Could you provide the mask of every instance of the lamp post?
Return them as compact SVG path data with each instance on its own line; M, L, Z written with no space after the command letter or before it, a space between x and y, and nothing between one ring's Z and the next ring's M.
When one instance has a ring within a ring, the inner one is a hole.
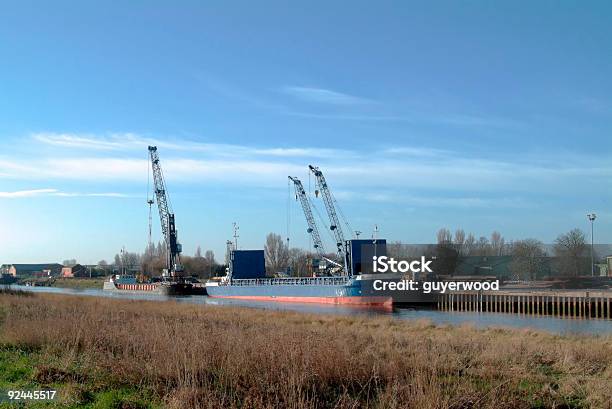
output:
M593 233L594 231L594 220L596 219L596 215L595 213L591 213L586 215L591 224L591 268L592 276L594 276L594 249L593 251L594 245Z

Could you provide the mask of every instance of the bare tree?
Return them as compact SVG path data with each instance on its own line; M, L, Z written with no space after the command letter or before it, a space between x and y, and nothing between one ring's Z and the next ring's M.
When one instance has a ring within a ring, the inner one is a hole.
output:
M464 245L464 249L465 255L474 255L476 245L476 241L474 235L470 232L466 239Z
M503 255L502 254L502 252L504 247L505 241L501 234L498 231L494 231L491 235L491 247L492 255L497 256Z
M401 258L402 249L402 245L400 241L396 241L391 243L387 243L387 254L391 257L393 257L397 259Z
M512 261L510 265L510 269L514 278L519 279L533 280L537 278L538 273L542 271L543 265L543 258L545 254L542 243L535 239L527 239L514 242L512 249Z
M303 277L304 276L308 276L310 272L309 267L313 256L301 249L297 248L291 248L289 251L289 265L291 268L291 272L293 276Z
M156 248L155 255L156 257L165 259L166 255L166 248L164 243L163 245L161 241L159 241Z
M274 273L281 271L288 266L289 256L289 252L281 236L273 233L269 233L266 238L266 243L264 248L265 252L266 264L269 272Z
M64 266L71 267L77 264L77 260L75 259L67 259L69 260L64 260L62 263Z
M437 243L440 244L448 244L452 243L452 235L449 229L445 228L441 228L437 233Z
M209 265L212 266L213 266L216 264L214 252L211 250L207 250L205 253L204 257Z
M492 255L491 252L491 247L489 242L487 238L483 236L481 236L475 246L476 248L476 254L474 255L483 256L487 256Z
M562 274L577 276L581 273L585 266L587 245L586 245L585 234L579 229L573 229L567 233L559 235L555 241L554 249L558 264L559 269Z
M133 269L135 269L140 266L140 260L141 258L139 253L137 253L125 251L124 253L123 251L123 265L128 268Z
M194 255L194 257L198 258L202 258L202 255L201 246L198 245L196 249L196 251Z
M457 251L460 256L465 254L464 253L465 249L464 248L466 236L465 238L465 231L462 229L458 229L455 231L454 240L454 244Z

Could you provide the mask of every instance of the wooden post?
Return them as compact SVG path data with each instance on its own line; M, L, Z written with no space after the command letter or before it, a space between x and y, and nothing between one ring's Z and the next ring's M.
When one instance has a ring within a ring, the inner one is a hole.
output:
M586 293L585 301L586 305L585 314L587 317L587 318L591 318L592 314L592 301L589 292Z
M559 314L563 317L565 317L566 305L566 298L564 295L561 300L561 314Z
M528 295L527 298L527 315L532 315L533 311L533 297L532 295Z

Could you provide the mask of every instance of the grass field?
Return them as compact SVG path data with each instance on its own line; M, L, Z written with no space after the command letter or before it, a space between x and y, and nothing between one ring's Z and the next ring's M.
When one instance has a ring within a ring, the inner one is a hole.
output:
M56 407L124 408L164 407L317 408L577 408L581 407L604 408L612 405L612 339L608 337L564 337L524 330L478 329L467 327L438 327L425 322L406 322L384 318L326 316L161 302L134 301L46 294L27 296L17 294L0 294L0 389L58 387L61 401Z
M67 288L84 289L91 288L98 289L102 289L105 278L103 277L96 277L92 278L59 278L55 279L52 286L55 287Z
M104 277L84 278L59 278L29 278L21 280L20 284L24 285L29 283L40 286L46 286L77 289L102 289L105 278Z

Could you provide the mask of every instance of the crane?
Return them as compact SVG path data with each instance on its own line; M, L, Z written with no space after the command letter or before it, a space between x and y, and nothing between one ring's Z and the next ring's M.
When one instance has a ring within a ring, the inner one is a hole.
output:
M294 183L297 197L299 198L308 226L307 232L310 233L313 240L313 245L319 257L335 267L326 266L325 269L328 274L335 274L340 268L341 270L343 266L335 261L330 259L326 256L324 246L319 233L312 211L310 203L302 183L298 178L289 176L288 178Z
M154 182L154 189L160 217L161 226L165 241L166 247L166 267L165 274L175 281L183 275L183 269L180 262L180 254L182 250L181 244L178 242L175 224L175 217L171 210L168 198L163 175L156 146L149 146L148 149L150 157Z
M317 167L309 164L309 168L315 176L318 183L331 224L329 229L333 232L336 242L338 255L344 263L345 269L347 265L346 255L347 253L345 248L346 244L344 236L337 213L334 206L334 200L322 171Z
M312 211L306 192L301 181L296 177L289 176L288 178L294 183L297 197L299 198L308 226L307 232L310 233L313 240L313 245L319 256L323 258L325 257L325 251Z

